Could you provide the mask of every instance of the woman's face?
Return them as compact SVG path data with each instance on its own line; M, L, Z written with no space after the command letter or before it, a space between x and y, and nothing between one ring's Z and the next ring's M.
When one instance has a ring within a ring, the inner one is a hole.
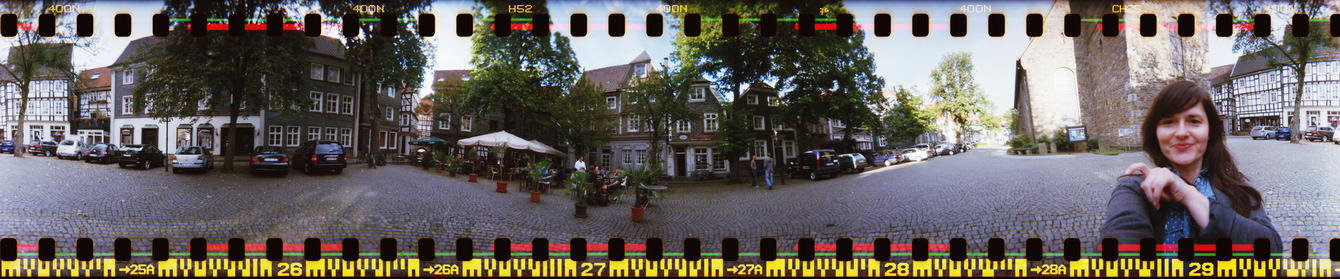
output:
M1156 131L1161 151L1171 162L1175 168L1191 168L1200 169L1209 136L1209 126L1205 111L1202 104L1196 104L1191 108L1160 120Z

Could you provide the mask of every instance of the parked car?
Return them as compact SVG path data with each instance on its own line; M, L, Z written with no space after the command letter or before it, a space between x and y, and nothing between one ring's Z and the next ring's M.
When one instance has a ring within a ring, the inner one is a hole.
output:
M953 144L940 144L935 146L934 152L938 155L952 155L956 154Z
M56 152L57 147L57 143L53 141L33 141L28 144L28 152L33 155L38 155L53 156Z
M1305 131L1304 138L1310 141L1330 141L1334 134L1334 129L1331 127L1327 127L1309 126Z
M1266 125L1259 125L1252 128L1250 135L1254 141L1256 138L1264 139L1269 139L1274 137L1276 131L1275 127Z
M56 154L58 159L73 158L77 160L82 160L84 155L86 154L91 146L82 141L71 139L66 139L59 143L57 146Z
M871 163L874 164L882 164L885 166L890 166L902 162L903 158L901 153L896 150L886 150L877 152Z
M0 141L0 153L8 152L12 154L15 153L15 149L16 147L14 141L10 140L3 140L5 141Z
M186 146L178 149L175 153L169 157L172 165L172 169L173 173L178 173L183 170L190 169L205 171L213 168L214 164L214 160L212 154L209 149L199 146Z
M838 155L840 171L849 173L856 172L863 172L868 165L866 157L859 153L850 153L846 154L842 154Z
M840 168L836 152L831 149L819 149L802 152L795 161L795 166L791 173L794 175L807 175L810 180L817 180L819 175L829 174L833 179L838 175Z
M924 143L922 144L918 144L911 147L917 149L918 149L923 151L927 153L927 157L922 160L927 159L932 157L936 157L938 152L935 152L935 147L929 144Z
M1289 139L1291 136L1291 129L1288 127L1280 127L1280 128L1276 130L1275 134L1274 139L1278 140Z
M929 151L915 148L908 148L898 151L902 153L902 160L908 162L916 162L926 160L929 156Z
M153 145L149 144L144 144L140 145L132 144L123 147L118 162L119 167L125 167L128 165L135 165L147 170L155 166L165 166L166 155L160 150Z
M337 173L342 173L342 171L347 165L347 155L337 141L308 141L301 144L293 156L291 167L296 168L301 168L304 173L310 174L314 171L321 170L333 170Z
M85 162L96 162L108 164L117 161L120 155L120 149L115 145L99 143L91 147L88 153L84 158Z
M277 172L283 175L287 175L289 171L290 165L289 156L284 153L284 148L276 146L260 146L255 149L254 156L252 157L249 171L252 175L261 172Z

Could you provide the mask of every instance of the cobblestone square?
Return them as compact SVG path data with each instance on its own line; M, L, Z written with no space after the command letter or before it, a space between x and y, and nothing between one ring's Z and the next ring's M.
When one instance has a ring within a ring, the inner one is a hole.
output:
M42 237L56 238L58 251L72 252L76 238L94 238L97 252L110 252L114 238L131 238L137 252L149 252L153 237L173 240L172 252L184 252L189 238L206 238L210 244L222 244L235 237L256 244L273 237L294 245L312 236L331 244L350 237L360 239L362 252L378 252L380 238L396 238L401 252L414 252L419 238L436 238L439 251L454 250L456 238L473 238L476 251L488 251L495 238L509 238L514 243L528 243L535 238L548 238L552 244L567 244L570 238L584 237L591 243L606 243L608 238L624 238L629 243L644 243L646 238L663 238L666 252L680 252L685 238L701 238L704 252L718 252L722 238L738 238L743 252L756 252L761 238L778 238L779 252L793 252L799 238L815 238L818 244L830 244L846 236L858 244L871 244L875 238L888 238L895 244L910 244L914 238L927 238L931 244L947 244L952 238L966 238L970 252L985 252L988 238L1004 238L1009 253L1023 253L1026 238L1042 238L1048 253L1060 252L1064 238L1080 238L1085 253L1094 253L1107 203L1117 177L1130 163L1147 161L1143 153L1010 156L1003 147L985 147L960 154L813 181L793 179L771 191L742 184L672 184L666 199L654 201L642 223L632 223L627 199L606 207L590 206L590 218L573 218L573 201L556 190L542 196L541 203L530 203L528 193L519 192L514 179L508 193L496 193L492 180L470 183L465 175L454 177L409 166L394 165L371 170L355 163L341 174L308 175L296 171L282 177L217 172L173 174L161 168L143 170L51 158L0 156L0 238L16 238L20 244L34 244ZM1340 145L1324 143L1289 144L1285 142L1231 136L1227 142L1250 183L1264 195L1266 210L1284 241L1287 256L1294 238L1308 238L1314 257L1328 255L1331 238L1340 238ZM757 257L741 257L741 261L756 261Z

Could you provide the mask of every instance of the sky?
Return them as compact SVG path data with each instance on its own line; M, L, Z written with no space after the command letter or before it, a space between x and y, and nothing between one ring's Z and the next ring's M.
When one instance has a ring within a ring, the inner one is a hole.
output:
M990 7L990 13L1003 13L1006 17L1006 35L995 39L986 35L986 18L989 13L968 13L968 34L964 37L951 37L947 29L932 29L927 37L913 37L910 30L898 28L911 23L911 14L924 13L929 14L932 26L948 23L948 15L962 12L964 2L924 1L850 1L845 4L859 26L872 24L875 13L891 14L894 26L893 33L887 37L875 37L867 26L866 44L876 61L875 73L884 78L888 88L900 85L907 87L915 86L923 95L930 89L929 74L946 54L961 51L971 52L975 68L973 75L990 102L994 104L996 114L1005 113L1013 103L1014 65L1030 39L1023 34L1025 15L1032 13L1046 14L1052 1L976 1L968 4L978 4ZM636 25L645 23L645 14L658 12L661 1L549 1L549 11L555 24L553 30L569 36L570 14L587 13L589 26L587 37L569 37L583 71L627 63L643 51L647 51L654 61L660 61L673 51L673 30L667 28L663 37L649 37ZM75 66L83 69L109 66L131 40L151 35L151 17L162 7L159 1L93 1L76 7L77 13L93 13L95 22L94 48L76 51ZM455 35L455 18L457 14L472 13L473 1L435 1L427 11L436 15L436 35L427 39L433 48L429 69L424 69L425 83L432 81L433 70L469 69L470 38ZM1232 39L1210 36L1207 66L1217 66L1233 63L1238 56L1231 49ZM608 23L607 14L624 13L628 24L626 35L622 37L610 37L602 25ZM126 12L132 16L132 35L127 37L113 36L113 15ZM322 34L338 38L338 30L327 27ZM295 18L310 11L296 10L289 13ZM430 86L423 86L420 95L431 94Z

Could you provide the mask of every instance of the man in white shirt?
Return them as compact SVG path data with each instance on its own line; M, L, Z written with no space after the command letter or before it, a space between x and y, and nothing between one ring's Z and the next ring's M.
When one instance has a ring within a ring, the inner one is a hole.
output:
M580 172L585 172L587 169L586 163L584 161L584 157L579 157L575 163L575 169Z

